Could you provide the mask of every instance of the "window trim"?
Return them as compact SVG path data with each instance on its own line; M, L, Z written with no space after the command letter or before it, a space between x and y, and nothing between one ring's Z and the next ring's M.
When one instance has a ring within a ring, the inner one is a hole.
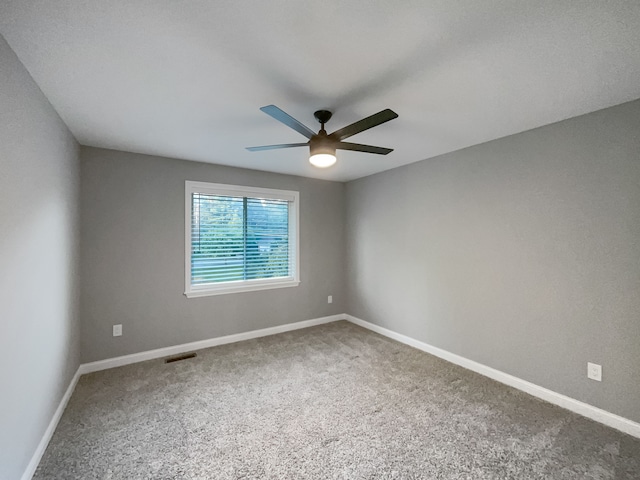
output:
M186 180L185 185L185 288L184 295L188 298L280 288L293 287L298 286L300 282L299 191L281 190L244 186L191 181ZM276 278L243 280L213 284L191 285L191 233L192 193L201 193L227 196L261 198L289 201L289 238L295 238L289 245L294 250L294 254L289 256L290 272L294 271L292 276Z

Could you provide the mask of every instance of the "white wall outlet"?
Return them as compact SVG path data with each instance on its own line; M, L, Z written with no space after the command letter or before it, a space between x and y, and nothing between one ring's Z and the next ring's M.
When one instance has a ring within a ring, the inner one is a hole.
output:
M120 324L116 325L113 325L113 335L114 337L118 336L122 336L122 325Z
M594 380L598 381L602 381L602 366L600 365L588 362L587 366L588 366L587 372L588 378Z
M328 300L327 300L330 305L333 301L332 295L329 295L328 298Z

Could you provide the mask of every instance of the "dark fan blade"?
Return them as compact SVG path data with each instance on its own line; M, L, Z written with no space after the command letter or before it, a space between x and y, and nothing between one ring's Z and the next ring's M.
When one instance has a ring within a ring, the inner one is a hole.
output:
M340 141L356 134L394 119L398 117L398 114L389 109L386 109L382 111L342 128L329 135L330 138Z
M308 143L296 143L294 144L283 144L263 146L251 147L246 147L247 150L252 151L258 151L278 149L289 148L295 147L308 146Z
M310 139L316 134L303 124L276 106L274 105L268 105L259 109L277 120L295 130L305 136L306 138Z
M348 150L357 151L376 154L386 155L394 150L392 149L381 147L366 145L359 144L347 142L337 142L335 145L336 149Z

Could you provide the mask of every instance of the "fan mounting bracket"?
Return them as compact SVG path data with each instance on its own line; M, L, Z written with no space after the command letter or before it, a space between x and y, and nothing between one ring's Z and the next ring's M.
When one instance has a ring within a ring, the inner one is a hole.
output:
M314 117L323 125L329 121L332 116L332 112L327 110L319 110L315 112L314 113Z

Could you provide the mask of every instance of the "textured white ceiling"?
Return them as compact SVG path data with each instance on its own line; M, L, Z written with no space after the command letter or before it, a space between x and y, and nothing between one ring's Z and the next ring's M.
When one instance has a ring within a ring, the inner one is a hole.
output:
M0 30L81 144L314 177L345 181L627 101L640 98L640 0L480 1L476 0L356 1L297 1L39 0L0 1ZM337 165L323 171L309 165L306 148L250 153L245 146L306 141L302 136L259 111L259 107L273 103L317 131L313 111L324 107L335 113L326 130L332 131L385 108L396 110L400 118L348 139L396 149L386 157L339 150Z

